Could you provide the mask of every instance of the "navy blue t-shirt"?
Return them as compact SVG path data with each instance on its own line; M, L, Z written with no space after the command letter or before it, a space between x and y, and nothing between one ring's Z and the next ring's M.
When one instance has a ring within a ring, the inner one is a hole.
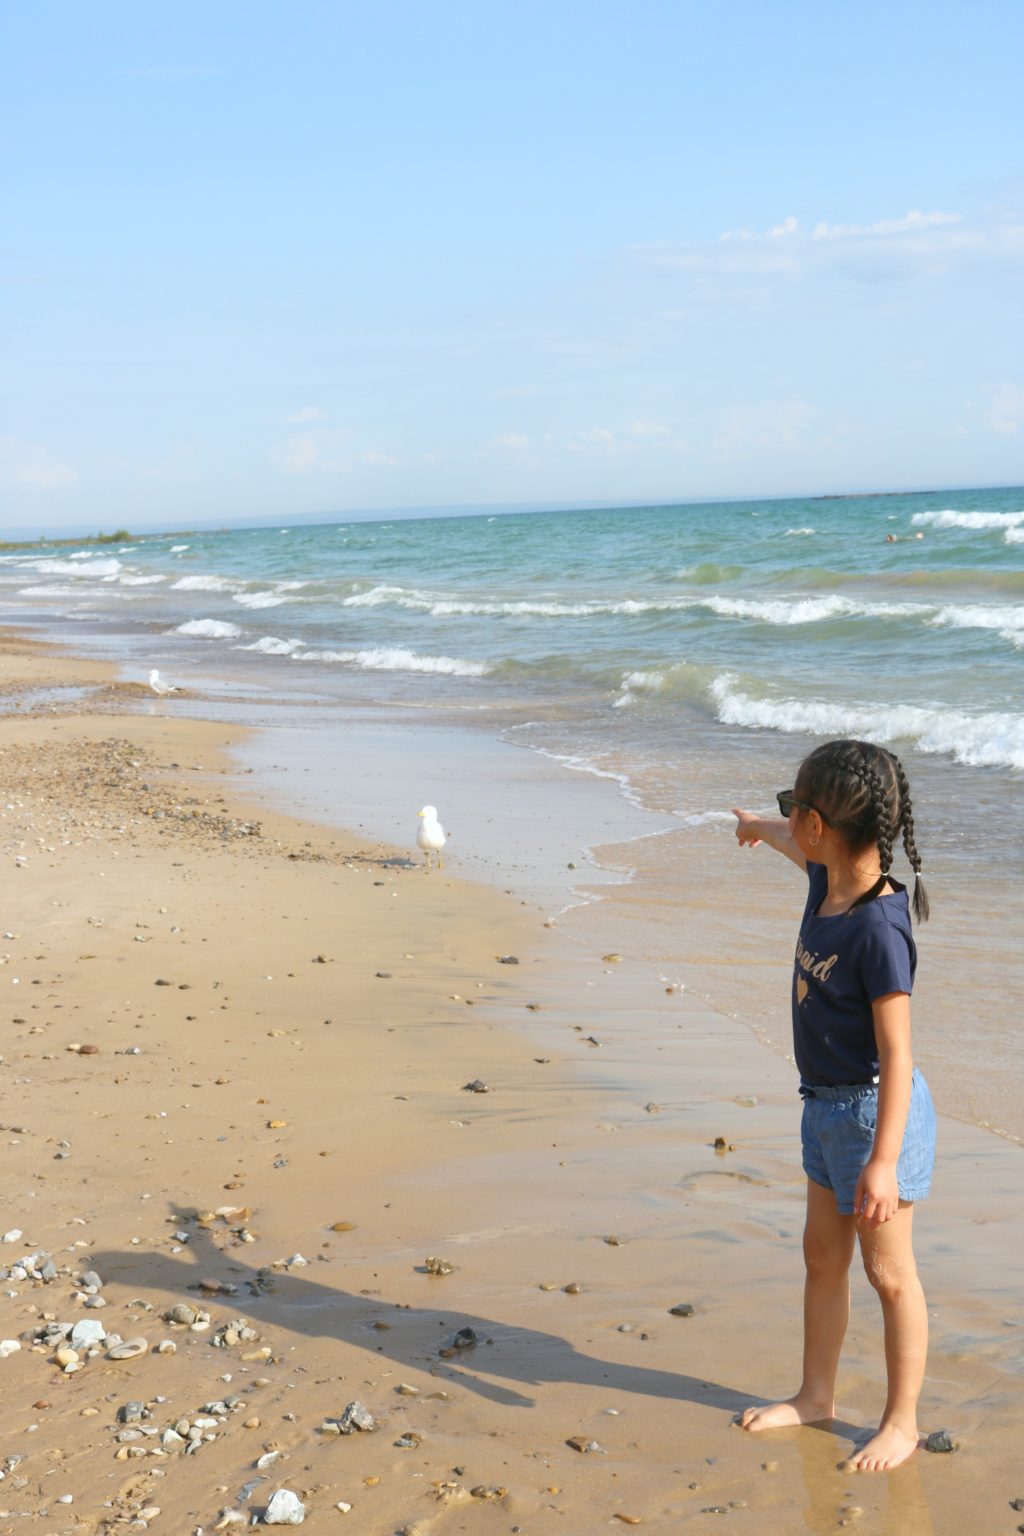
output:
M838 916L819 916L817 910L828 891L826 866L808 862L808 895L796 948L792 1001L795 1055L802 1081L812 1086L869 1083L879 1070L871 1004L878 998L894 992L912 993L917 957L912 932L906 887L889 878L894 892Z

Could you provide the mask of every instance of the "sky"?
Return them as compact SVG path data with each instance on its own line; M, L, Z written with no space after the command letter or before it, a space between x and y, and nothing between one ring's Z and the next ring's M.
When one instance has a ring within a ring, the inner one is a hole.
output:
M180 0L161 6L93 0L0 0L0 530L128 529L430 506L663 501L1024 482L1024 7L1016 0L864 0L855 7L749 0L479 0Z

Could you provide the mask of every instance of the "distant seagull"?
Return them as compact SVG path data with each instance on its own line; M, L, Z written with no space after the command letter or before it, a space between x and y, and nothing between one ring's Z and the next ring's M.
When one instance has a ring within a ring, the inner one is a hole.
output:
M180 691L176 686L168 684L161 679L157 669L151 669L149 676L149 685L152 691L159 696L163 697Z
M420 824L417 833L417 843L426 855L428 873L431 868L431 854L436 853L438 857L438 869L443 867L441 852L446 842L445 832L437 817L436 807L427 805L419 813Z

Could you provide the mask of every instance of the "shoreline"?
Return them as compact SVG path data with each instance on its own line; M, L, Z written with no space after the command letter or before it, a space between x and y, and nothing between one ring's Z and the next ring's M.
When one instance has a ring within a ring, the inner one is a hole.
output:
M658 987L640 960L610 961L544 926L536 907L449 875L428 878L390 846L257 808L223 753L239 740L235 727L150 713L147 690L33 644L4 654L2 676L30 688L110 687L111 715L42 712L0 720L6 784L1 838L14 886L0 985L13 981L1 1070L9 1195L0 1267L45 1247L59 1272L54 1280L3 1281L0 1335L22 1345L0 1362L4 1454L25 1456L0 1485L1 1536L47 1507L47 1533L102 1531L157 1505L146 1526L175 1532L216 1528L222 1509L259 1510L278 1485L300 1492L310 1528L426 1532L595 1529L626 1515L656 1529L704 1528L708 1509L726 1508L732 1531L830 1530L851 1503L865 1510L865 1528L916 1536L996 1522L1016 1493L1013 1413L1023 1336L1005 1260L1020 1244L1018 1149L944 1117L936 1196L922 1209L920 1257L935 1328L921 1427L950 1427L965 1447L956 1457L919 1456L890 1478L850 1477L835 1466L879 1409L881 1332L874 1298L859 1280L834 1430L746 1438L729 1425L736 1409L790 1385L799 1343L801 1178L791 1069L745 1026ZM102 1352L67 1377L22 1335L49 1315L147 1339L148 1353L117 1363ZM159 1449L165 1429L188 1416L215 1420L198 1453ZM383 1421L375 1435L338 1438L329 1427L354 1398ZM212 1327L197 1332L160 1317L172 1305L206 1307ZM101 1274L106 1308L88 1308L73 1278L89 1267ZM234 1318L246 1317L260 1339L212 1347ZM115 1416L127 1401L145 1402L134 1440ZM481 1342L455 1357L438 1353L466 1325ZM420 1273L428 1255L456 1266L443 1278ZM583 1455L565 1443L580 1434L603 1448ZM201 1413L235 1392L242 1406Z

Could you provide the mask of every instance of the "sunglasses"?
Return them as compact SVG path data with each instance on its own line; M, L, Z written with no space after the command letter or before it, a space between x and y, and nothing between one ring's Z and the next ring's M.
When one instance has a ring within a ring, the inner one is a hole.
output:
M793 810L816 811L826 825L831 825L830 820L821 812L819 808L797 796L794 791L788 790L778 792L776 797L781 815L787 819Z

